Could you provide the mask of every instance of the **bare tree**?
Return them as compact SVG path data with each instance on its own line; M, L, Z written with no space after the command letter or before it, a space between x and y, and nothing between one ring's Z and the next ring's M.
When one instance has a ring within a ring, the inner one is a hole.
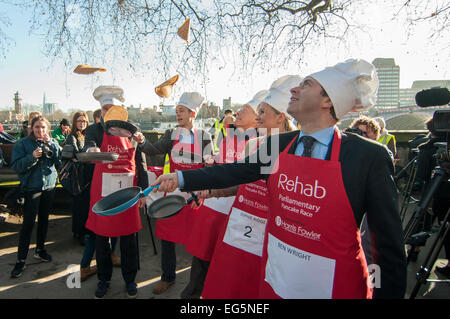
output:
M212 64L222 68L231 65L247 74L252 74L255 70L284 65L287 60L299 59L308 39L315 34L338 36L343 34L331 34L330 24L339 24L346 28L345 10L350 4L350 0L277 0L273 1L253 0L211 0L207 1L171 0L18 0L14 3L33 9L32 30L43 33L45 52L47 56L63 59L72 68L76 62L105 63L112 61L126 60L130 69L136 71L146 69L165 76L175 72L185 76L199 75L206 76ZM177 29L187 18L191 19L190 41L188 45L177 36Z
M5 57L8 50L9 46L12 42L12 40L6 33L3 28L8 27L12 24L11 23L9 19L5 14L5 13L0 12L0 56L1 56Z
M33 13L31 30L41 32L45 42L45 55L64 60L69 69L79 63L116 65L126 63L128 69L136 73L152 73L160 80L176 72L185 78L200 79L204 84L208 81L207 76L213 68L221 69L231 66L236 72L250 77L256 72L284 66L289 62L300 61L306 47L315 40L328 37L342 39L352 24L348 21L367 1L333 0L197 0L0 0L0 2L10 2L31 9ZM438 31L444 32L449 28L448 0L404 0L404 3L392 3L394 17L404 11L408 11L407 20L416 25L426 20L434 19ZM186 18L191 18L190 40L187 44L177 36L177 31ZM8 21L0 15L0 54L4 53L6 34L2 34L1 26Z

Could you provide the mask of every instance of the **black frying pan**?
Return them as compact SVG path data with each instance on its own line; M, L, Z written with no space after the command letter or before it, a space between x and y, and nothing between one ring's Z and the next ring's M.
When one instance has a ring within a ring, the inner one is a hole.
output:
M153 202L148 208L147 213L150 217L157 219L164 219L169 218L177 214L186 204L190 204L194 200L199 206L198 198L196 194L191 192L191 196L186 202L185 198L179 195L168 195L164 197L158 199Z
M117 160L119 156L120 155L116 153L102 152L81 152L76 154L77 160L84 163L87 162L104 162L102 161L109 162L113 162Z
M111 120L106 122L105 121L105 126L108 133L114 136L126 137L128 138L132 136L137 132L138 128L133 124L132 123L118 120Z

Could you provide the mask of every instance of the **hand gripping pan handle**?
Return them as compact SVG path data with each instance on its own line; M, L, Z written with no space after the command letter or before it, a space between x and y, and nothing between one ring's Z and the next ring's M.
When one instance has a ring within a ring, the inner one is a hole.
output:
M118 214L134 206L138 201L140 197L144 197L148 195L152 190L159 187L159 183L157 186L149 187L143 191L142 191L140 187L131 187L119 190L105 197L100 200L92 207L92 211L97 214L103 216L110 216Z

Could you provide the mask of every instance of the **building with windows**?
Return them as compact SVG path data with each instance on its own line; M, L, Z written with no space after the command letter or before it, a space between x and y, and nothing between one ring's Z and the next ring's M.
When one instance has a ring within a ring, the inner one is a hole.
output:
M422 90L427 89L438 87L450 89L450 80L419 80L413 82L411 88L401 88L399 91L399 103L400 107L415 107L416 105L415 99L415 95Z
M395 64L395 60L392 58L376 58L372 63L376 69L379 81L379 85L377 97L377 102L375 107L380 108L397 108L399 105L399 96L400 74L400 67Z
M56 108L57 104L55 103L47 103L46 101L46 97L44 92L43 99L43 114L44 116L48 116L52 114L56 111Z
M223 110L228 109L232 108L231 107L231 97L227 98L229 99L223 99Z

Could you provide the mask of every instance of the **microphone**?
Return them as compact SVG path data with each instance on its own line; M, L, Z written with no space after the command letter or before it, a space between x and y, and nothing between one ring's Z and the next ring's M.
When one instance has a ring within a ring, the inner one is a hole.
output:
M450 100L450 93L448 88L444 88L436 87L437 88L426 89L421 91L416 94L415 99L416 103L419 107L440 106L449 104Z

